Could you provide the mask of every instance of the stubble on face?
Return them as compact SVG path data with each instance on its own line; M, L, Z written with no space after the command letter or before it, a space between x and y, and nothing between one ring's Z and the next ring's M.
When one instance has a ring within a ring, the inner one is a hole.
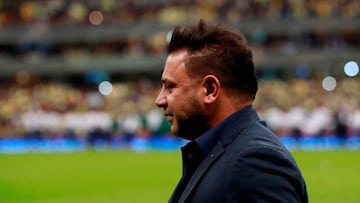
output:
M190 140L194 140L209 129L209 126L207 126L207 118L204 114L202 110L201 106L196 96L192 95L188 98L188 104L187 108L182 109L180 113L175 116L176 117L173 124L172 129L174 135L180 137Z

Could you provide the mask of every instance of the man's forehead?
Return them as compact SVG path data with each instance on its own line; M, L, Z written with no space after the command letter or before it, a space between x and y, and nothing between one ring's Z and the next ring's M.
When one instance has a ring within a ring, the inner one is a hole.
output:
M187 55L186 51L176 51L178 52L171 53L167 58L164 69L163 74L165 74L169 72L175 72L179 71L184 68L185 68L185 64L188 54Z
M186 49L182 49L175 51L168 55L167 60L167 62L182 62L187 59L189 55Z
M185 63L188 57L188 53L184 50L180 50L169 54L169 55L166 61L164 69L162 75L162 83L171 82L178 82L182 81L186 78L188 78L187 72L186 70Z

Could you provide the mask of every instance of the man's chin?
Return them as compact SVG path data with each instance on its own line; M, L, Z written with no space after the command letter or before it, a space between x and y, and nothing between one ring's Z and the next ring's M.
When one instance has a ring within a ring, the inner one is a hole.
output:
M174 136L188 140L194 140L199 136L195 136L189 133L180 133L174 134L173 132Z
M178 133L176 129L174 129L174 125L171 125L170 131L171 133L172 134L177 137L178 137Z
M200 134L196 132L195 132L192 130L191 132L190 129L186 129L180 128L182 129L177 128L177 125L176 127L173 123L173 125L171 125L171 133L176 137L185 139L189 140L193 140L200 136Z
M184 139L190 140L190 138L188 138L188 136L180 134L179 133L179 132L172 129L171 128L171 133L176 137Z

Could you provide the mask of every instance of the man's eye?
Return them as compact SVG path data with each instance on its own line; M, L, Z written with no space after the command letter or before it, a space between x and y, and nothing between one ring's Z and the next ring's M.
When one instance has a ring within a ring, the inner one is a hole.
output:
M173 89L172 87L167 87L166 90L168 93L172 93Z
M167 84L164 86L165 90L169 93L173 93L172 92L175 87L175 85L173 84Z

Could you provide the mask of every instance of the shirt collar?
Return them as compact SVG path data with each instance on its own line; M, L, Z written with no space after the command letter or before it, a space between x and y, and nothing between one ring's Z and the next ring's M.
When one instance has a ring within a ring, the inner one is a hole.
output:
M216 144L220 139L221 136L219 136L229 124L242 117L250 111L254 110L251 104L242 109L234 113L225 119L220 123L203 134L196 139L195 140L199 146L203 154L206 156Z

